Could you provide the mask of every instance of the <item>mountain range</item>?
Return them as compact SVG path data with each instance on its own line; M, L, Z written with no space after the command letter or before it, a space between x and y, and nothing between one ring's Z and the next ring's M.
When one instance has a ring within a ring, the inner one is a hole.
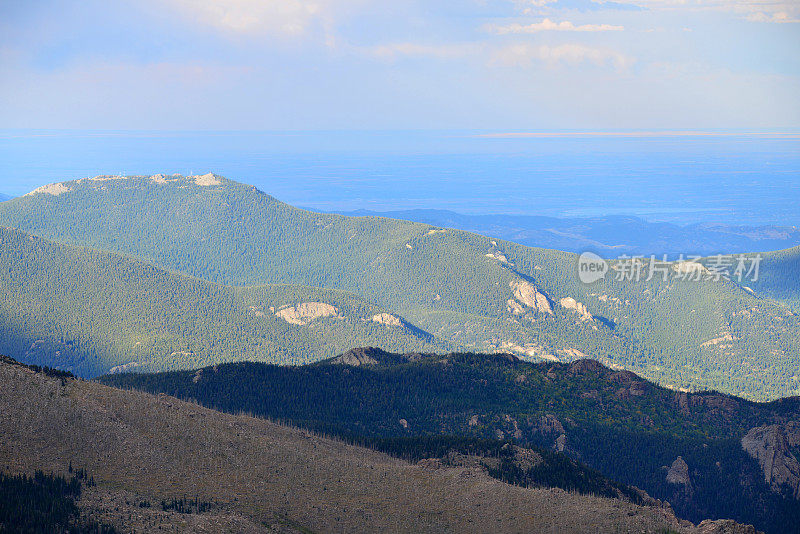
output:
M739 226L711 223L695 223L683 226L665 222L650 222L636 216L612 216L585 218L557 218L553 217L499 214L467 215L447 210L417 209L380 212L363 210L335 212L350 216L373 216L413 221L444 227L456 228L529 246L561 250L578 253L591 251L605 258L616 258L620 256L653 255L661 257L666 254L670 260L682 257L774 251L800 245L800 229L794 226L765 225L761 226Z
M732 533L793 532L800 523L800 396L800 291L800 247L760 253L752 229L689 229L683 238L666 228L661 235L710 244L715 232L749 235L744 257L716 257L655 263L574 254L465 231L441 218L434 224L384 217L311 212L287 205L253 187L212 174L199 175L103 176L47 185L0 204L0 355L0 397L0 529L19 514L22 494L28 519L85 531L388 531L615 531ZM602 231L610 221L592 220L581 235ZM743 277L720 272L721 261L727 269L749 267ZM618 221L634 237L643 223Z
M361 343L391 350L450 350L511 351L525 358L570 361L590 356L611 366L629 369L672 388L714 389L755 399L771 399L800 392L800 318L787 304L797 293L796 276L778 267L763 292L726 279L682 280L680 276L699 264L670 263L666 278L634 279L611 274L589 285L579 282L575 254L531 247L448 228L378 217L350 217L304 211L284 204L252 187L211 174L202 175L104 176L48 185L0 205L0 223L18 230L4 230L3 256L6 266L2 308L6 349L43 365L57 365L90 377L116 368L168 369L247 359L277 362L317 361ZM82 296L74 289L79 271L92 283ZM36 344L48 347L36 357ZM152 320L142 311L153 308ZM112 255L82 249L108 250ZM52 253L61 257L47 264Z

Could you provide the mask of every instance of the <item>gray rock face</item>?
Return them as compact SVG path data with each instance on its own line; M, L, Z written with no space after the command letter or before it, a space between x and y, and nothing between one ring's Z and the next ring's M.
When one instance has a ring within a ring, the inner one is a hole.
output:
M671 465L666 477L666 481L671 484L678 484L686 486L690 486L689 468L687 463L683 460L681 456L678 456Z
M749 455L757 460L764 473L765 481L774 493L782 493L788 490L794 499L800 499L800 463L789 448L800 443L800 425L791 422L784 425L771 425L752 428L741 440L742 447Z

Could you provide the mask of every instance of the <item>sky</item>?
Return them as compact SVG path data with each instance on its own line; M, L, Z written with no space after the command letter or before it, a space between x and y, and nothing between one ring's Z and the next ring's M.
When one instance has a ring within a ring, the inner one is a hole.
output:
M475 129L495 131L670 129L800 129L800 0L376 0L0 0L0 128L150 130L314 130Z

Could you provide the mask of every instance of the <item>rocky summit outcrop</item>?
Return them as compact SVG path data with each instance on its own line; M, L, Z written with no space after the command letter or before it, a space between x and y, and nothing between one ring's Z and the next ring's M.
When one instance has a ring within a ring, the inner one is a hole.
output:
M742 447L749 455L757 460L763 471L765 481L775 493L788 493L795 499L800 499L800 464L790 448L800 443L800 425L794 422L783 425L769 425L752 428L741 440Z
M737 398L714 392L690 395L685 391L676 391L673 400L675 406L680 410L683 415L688 416L699 412L708 414L714 417L727 421L733 420L741 407L741 403Z

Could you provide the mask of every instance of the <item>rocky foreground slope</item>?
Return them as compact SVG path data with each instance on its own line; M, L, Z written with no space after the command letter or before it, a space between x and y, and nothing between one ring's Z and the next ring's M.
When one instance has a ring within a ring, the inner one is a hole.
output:
M115 389L95 383L35 371L7 360L0 362L0 469L8 473L42 470L63 473L70 463L86 468L98 485L86 492L79 502L85 514L127 530L267 532L271 531L364 532L599 532L699 532L694 526L680 522L660 507L642 507L611 499L575 495L558 490L521 488L497 482L476 468L427 468L406 463L385 455L251 417L225 414L169 397ZM186 497L195 497L211 504L203 514L184 514L141 505ZM703 529L724 528L723 523L706 524Z
M172 373L115 375L101 378L104 383L196 400L210 407L233 413L251 413L353 439L394 454L400 439L402 457L424 458L412 448L433 436L513 442L515 446L560 452L599 471L607 479L642 488L654 498L669 502L678 516L698 523L706 518L732 518L771 533L785 533L789 524L800 533L800 502L797 498L800 398L788 398L770 403L757 403L715 392L689 393L664 389L630 372L609 368L593 360L581 360L567 364L552 362L533 364L511 355L463 354L393 354L372 348L360 348L319 363L297 367L242 363ZM520 484L557 485L565 480L564 467L544 473L539 469L516 474L511 467L497 477ZM573 484L558 486L597 494L597 488L573 480Z

